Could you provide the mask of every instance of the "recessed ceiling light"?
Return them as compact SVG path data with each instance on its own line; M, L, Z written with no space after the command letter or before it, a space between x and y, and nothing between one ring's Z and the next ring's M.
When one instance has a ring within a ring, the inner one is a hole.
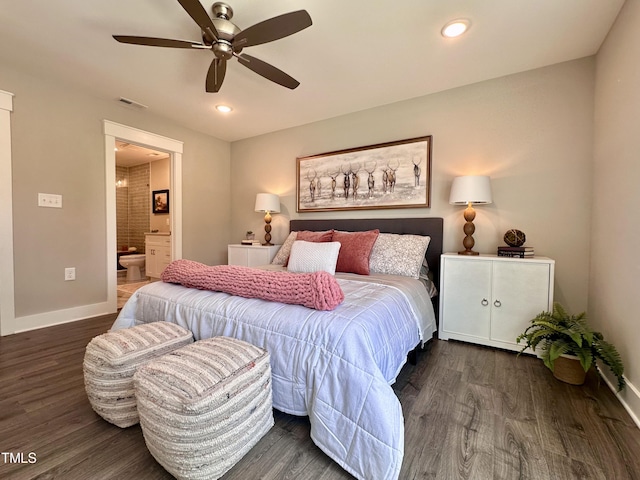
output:
M470 21L466 19L458 19L452 21L448 23L442 28L441 33L444 37L451 38L457 37L463 34L469 29L470 25Z
M232 107L225 105L216 105L215 108L220 112L224 113L228 113L232 111L233 110Z

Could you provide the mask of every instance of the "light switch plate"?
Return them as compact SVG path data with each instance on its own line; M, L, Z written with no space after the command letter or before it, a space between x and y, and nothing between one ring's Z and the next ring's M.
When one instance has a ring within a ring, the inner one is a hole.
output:
M54 194L38 193L38 206L41 207L58 208L62 208L62 195Z

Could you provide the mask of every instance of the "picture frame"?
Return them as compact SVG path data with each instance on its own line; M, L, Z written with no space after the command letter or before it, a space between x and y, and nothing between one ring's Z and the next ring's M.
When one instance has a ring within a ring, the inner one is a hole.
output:
M163 190L156 190L152 192L152 210L154 214L164 214L170 212L170 205L169 192L168 188Z
M432 135L420 137L296 158L296 182L297 212L313 212L370 209L413 208L429 208L431 193L431 165Z

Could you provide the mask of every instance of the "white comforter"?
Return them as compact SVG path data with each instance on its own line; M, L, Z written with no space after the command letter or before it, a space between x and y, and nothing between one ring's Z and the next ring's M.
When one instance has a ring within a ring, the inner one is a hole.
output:
M328 455L349 472L360 479L397 479L401 467L404 450L404 423L401 406L391 386L406 360L406 355L422 340L428 340L435 330L434 313L424 287L419 281L403 277L336 274L345 295L345 301L333 311L317 311L305 307L231 296L224 293L197 290L160 282L153 283L138 290L125 305L113 326L117 329L160 320L174 322L192 331L196 340L221 335L235 337L265 348L271 353L274 407L286 413L310 416L312 440Z

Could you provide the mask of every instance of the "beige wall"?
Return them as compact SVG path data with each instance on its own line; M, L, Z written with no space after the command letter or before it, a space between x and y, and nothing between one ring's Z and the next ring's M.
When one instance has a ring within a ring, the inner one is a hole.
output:
M486 174L492 177L494 204L476 208L476 251L494 253L506 230L517 227L526 233L528 245L534 246L537 254L556 258L556 298L575 310L586 309L589 261L590 197L593 125L594 57L583 59L480 83L432 95L232 143L232 206L231 237L237 243L248 229L263 232L262 215L253 211L255 194L262 191L280 194L284 213L273 216L274 239L281 243L286 236L289 218L297 218L295 189L296 157L433 134L432 181L432 207L428 209L410 209L304 214L310 218L436 216L445 218L444 246L446 251L458 251L462 243L463 208L448 205L449 186L455 175Z
M638 153L638 128L640 113L640 1L627 0L597 57L595 100L595 139L594 143L591 268L589 296L589 312L591 319L610 341L616 345L625 363L625 376L635 388L628 388L623 397L636 415L637 420L640 416L640 323L638 311L638 280L640 276L640 257L636 254L634 241L640 238L640 223L638 219L638 207L640 203L640 159Z
M170 189L170 158L159 160L149 163L150 171L150 191L152 192L158 190ZM157 230L160 232L170 232L170 226L167 222L170 218L171 213L168 214L154 214L152 208L150 208L150 231ZM169 210L171 211L171 193L170 191L169 200Z
M476 246L481 252L493 252L508 228L522 228L538 254L557 258L556 298L576 310L585 308L587 295L589 212L584 206L589 194L592 127L594 60L588 58L477 84L229 144L142 112L118 105L115 101L96 99L6 68L0 73L0 88L16 93L13 123L14 199L16 280L16 315L21 316L104 301L106 294L104 156L102 122L104 118L186 142L183 157L183 256L211 264L226 263L226 243L240 240L248 229L263 232L262 214L252 212L255 194L264 190L282 195L283 213L274 217L274 240L283 241L291 218L295 218L295 157L424 135L433 135L432 208L355 212L358 217L441 216L445 218L445 250L458 250L462 237L462 209L448 204L448 191L453 176L465 174L488 174L492 176L495 204L478 208ZM63 194L63 210L37 208L34 201L38 192ZM76 266L78 281L64 282L62 272L66 266ZM330 217L332 213L306 214L315 218Z
M0 74L0 89L14 93L14 109L11 115L12 139L15 280L15 302L16 318L104 302L107 298L107 268L116 268L106 263L106 223L105 160L103 119L109 120L184 142L183 157L183 256L208 263L223 262L226 257L227 233L225 228L230 222L230 147L228 143L185 128L155 115L150 111L141 111L119 105L115 99L99 99L78 93L70 85L58 85L54 80L36 78L4 64ZM61 194L63 198L63 209L37 208L37 192ZM64 267L76 267L77 281L64 282Z

